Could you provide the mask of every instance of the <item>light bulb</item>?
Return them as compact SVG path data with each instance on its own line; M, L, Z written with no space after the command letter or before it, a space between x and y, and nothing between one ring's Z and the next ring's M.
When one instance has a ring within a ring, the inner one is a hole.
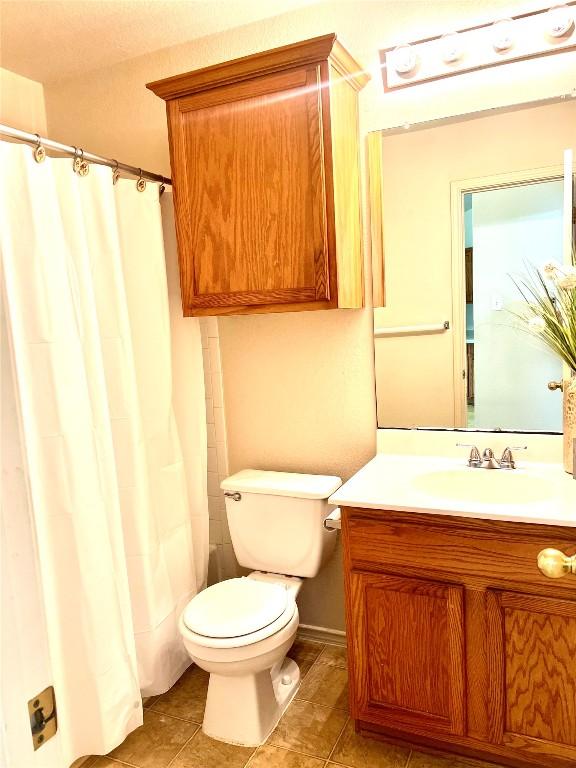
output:
M551 8L546 14L546 31L548 35L554 38L558 38L566 36L574 29L574 17L572 9L565 5L558 5Z
M392 60L395 71L401 75L406 75L412 73L416 68L418 61L417 55L414 49L408 44L403 44L396 47L392 53Z
M444 62L448 64L452 64L457 62L463 57L463 50L461 36L456 32L450 32L443 35L440 39L441 54Z
M492 26L492 44L495 51L499 53L503 53L511 49L514 45L513 30L513 20L509 18L496 20Z

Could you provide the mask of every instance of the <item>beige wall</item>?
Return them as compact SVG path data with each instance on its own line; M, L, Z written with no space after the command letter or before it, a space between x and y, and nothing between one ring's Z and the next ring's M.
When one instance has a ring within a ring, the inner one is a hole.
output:
M18 129L41 134L46 134L46 112L43 85L2 68L0 68L0 122Z
M337 32L354 55L376 75L360 95L361 131L455 113L568 91L572 85L568 54L522 65L509 65L506 79L492 71L467 75L465 80L456 78L384 96L378 72L378 46L443 32L448 27L463 26L535 5L501 0L463 3L456 0L438 3L416 1L400 3L368 2L338 2L326 3L127 61L74 79L47 85L46 92L50 133L54 138L161 172L169 172L164 103L144 88L146 82L327 32ZM230 467L232 471L249 466L337 473L346 479L375 453L374 367L371 311L339 311L228 318L219 322L220 329ZM342 583L338 555L317 579L305 586L300 602L303 623L343 628Z
M388 299L386 308L375 309L375 324L382 327L448 321L453 325L452 290L450 185L452 181L491 176L562 164L563 149L570 147L576 149L576 100L489 116L438 127L393 135L383 134L383 185L382 196L386 281ZM453 336L452 331L438 335L375 339L378 416L379 426L454 426Z

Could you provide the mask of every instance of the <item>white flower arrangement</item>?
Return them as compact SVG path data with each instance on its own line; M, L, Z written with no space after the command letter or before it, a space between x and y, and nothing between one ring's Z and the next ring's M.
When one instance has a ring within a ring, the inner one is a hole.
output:
M528 330L539 338L568 365L572 371L576 371L576 249L572 250L572 265L563 265L556 262L547 262L540 269L534 268L527 278L515 282L526 303L526 311L520 316L527 326Z

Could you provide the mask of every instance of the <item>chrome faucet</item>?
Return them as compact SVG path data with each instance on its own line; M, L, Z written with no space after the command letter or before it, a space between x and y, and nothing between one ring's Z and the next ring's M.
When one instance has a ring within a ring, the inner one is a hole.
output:
M495 457L492 448L485 448L481 455L476 445L456 443L457 447L469 447L471 449L468 461L468 466L473 468L496 469L515 469L515 462L513 457L512 450L526 450L528 446L522 446L506 447L499 462Z

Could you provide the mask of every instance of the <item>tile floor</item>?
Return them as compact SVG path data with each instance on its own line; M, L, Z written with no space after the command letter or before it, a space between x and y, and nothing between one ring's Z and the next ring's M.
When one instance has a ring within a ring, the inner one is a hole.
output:
M84 764L83 768L334 768L344 766L348 768L499 768L491 764L457 758L449 759L439 758L358 736L348 715L347 674L345 649L298 639L289 654L299 664L303 679L299 692L266 744L256 749L230 745L207 738L200 730L209 675L192 666L166 694L146 700L143 725L107 756L94 758Z

